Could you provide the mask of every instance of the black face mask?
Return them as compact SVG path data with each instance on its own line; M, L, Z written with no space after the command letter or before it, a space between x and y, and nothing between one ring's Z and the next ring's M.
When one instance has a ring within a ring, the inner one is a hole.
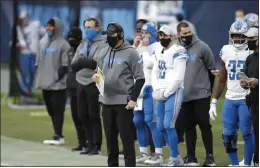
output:
M160 39L160 42L163 47L168 47L171 41L171 38L167 38L169 39Z
M188 36L181 36L179 39L180 42L186 46L189 46L190 45L192 41L192 37L194 36L190 35Z
M117 37L113 37L107 36L107 43L108 43L110 47L114 48L118 42L118 38Z
M258 40L251 40L253 41L248 41L248 46L249 50L255 50L257 46L256 45L256 41Z
M74 39L73 40L69 40L69 45L70 43L71 47L75 47L73 48L78 47L79 43L78 40Z

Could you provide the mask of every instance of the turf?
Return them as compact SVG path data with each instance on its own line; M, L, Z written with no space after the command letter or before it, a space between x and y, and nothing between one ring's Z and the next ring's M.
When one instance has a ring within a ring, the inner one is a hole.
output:
M45 112L45 109L41 110L31 110L33 109L25 110L13 110L8 107L4 102L1 107L1 134L7 137L11 137L19 139L27 140L31 141L40 142L47 138L51 138L53 134L52 125L49 116L42 116L34 117L30 116L30 112ZM229 163L222 141L222 135L221 112L223 100L219 100L218 105L218 115L215 121L211 121L213 132L214 153L216 164L219 166L227 166ZM71 110L67 109L65 115L64 128L63 128L66 141L67 142L65 146L67 148L71 148L76 146L77 144L75 129L71 117L70 111ZM205 156L205 152L203 144L201 139L201 135L199 130L197 127L197 137L198 135L196 153L198 160L202 165ZM185 145L178 145L182 156L186 156L186 149ZM103 140L102 153L106 155L106 147L105 136L103 136ZM243 146L239 144L239 158L242 159L243 157ZM165 158L169 158L169 153L168 149L164 149ZM239 135L239 140L242 141L240 134ZM138 149L138 146L135 147Z

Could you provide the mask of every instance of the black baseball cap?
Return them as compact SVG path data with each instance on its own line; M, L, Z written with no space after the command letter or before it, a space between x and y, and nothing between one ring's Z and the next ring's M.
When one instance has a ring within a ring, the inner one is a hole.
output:
M48 20L47 25L49 24L50 25L55 26L55 22L53 18L52 18Z
M80 39L81 41L82 37L82 32L80 28L78 27L74 27L70 29L68 33L68 38L71 37L78 39Z
M102 35L106 35L105 34L109 35L113 35L115 33L119 33L123 32L123 28L117 23L112 23L108 25L107 30L103 31L102 30Z

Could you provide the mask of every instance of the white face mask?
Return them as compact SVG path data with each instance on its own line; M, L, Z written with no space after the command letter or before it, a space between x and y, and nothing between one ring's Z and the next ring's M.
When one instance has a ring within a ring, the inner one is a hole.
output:
M243 18L241 17L237 17L236 16L235 21L243 20Z

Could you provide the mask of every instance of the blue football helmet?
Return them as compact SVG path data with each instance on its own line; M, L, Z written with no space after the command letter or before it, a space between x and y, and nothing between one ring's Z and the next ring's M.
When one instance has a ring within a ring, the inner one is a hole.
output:
M235 22L231 25L229 32L229 36L230 40L234 46L240 48L238 47L242 47L246 45L247 45L247 37L245 35L250 27L247 23L248 22L246 22L242 20L239 20Z

